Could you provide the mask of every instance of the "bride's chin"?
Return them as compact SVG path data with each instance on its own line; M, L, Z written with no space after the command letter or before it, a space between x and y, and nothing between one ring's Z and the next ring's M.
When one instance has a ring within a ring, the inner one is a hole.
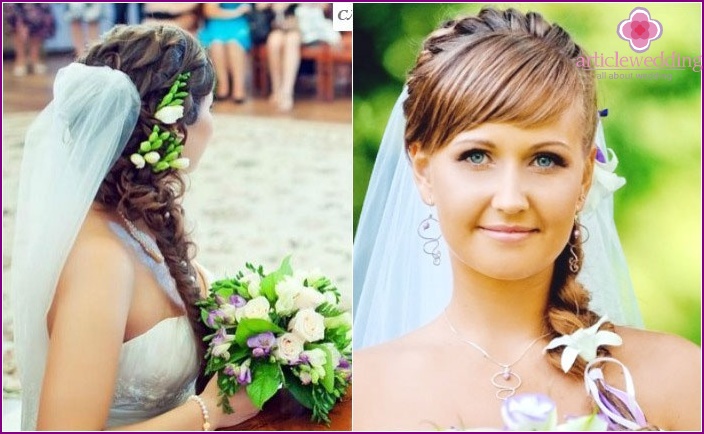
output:
M495 280L504 281L517 281L527 279L537 275L544 271L544 268L527 263L525 257L517 259L504 258L493 260L470 260L457 255L453 255L461 267L474 274L479 274Z

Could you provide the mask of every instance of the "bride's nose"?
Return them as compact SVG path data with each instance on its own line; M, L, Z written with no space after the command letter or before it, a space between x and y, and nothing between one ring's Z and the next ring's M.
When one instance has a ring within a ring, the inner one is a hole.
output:
M524 184L521 180L520 172L517 167L510 165L498 172L496 177L492 200L492 207L507 214L514 214L526 210L529 204L524 188Z

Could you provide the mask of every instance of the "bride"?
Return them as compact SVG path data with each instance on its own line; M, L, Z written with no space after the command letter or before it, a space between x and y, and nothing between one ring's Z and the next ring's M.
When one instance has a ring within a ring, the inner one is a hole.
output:
M425 430L439 428L512 427L521 407L530 415L541 403L552 402L560 424L572 417L598 413L603 425L615 429L660 428L670 430L700 429L701 409L701 353L698 347L680 338L618 325L639 323L620 247L612 220L611 193L623 183L613 172L616 157L605 147L599 126L594 72L576 67L575 59L585 53L564 30L533 13L484 9L477 15L451 21L427 37L384 135L355 242L355 388L354 429L366 430ZM423 248L406 248L406 241L418 235Z
M12 273L16 347L23 391L22 429L75 430L126 429L149 430L197 430L236 425L257 413L243 390L230 400L235 413L226 416L217 405L217 384L213 378L197 396L194 387L204 357L197 301L207 286L204 274L194 261L194 244L184 229L184 213L180 202L184 191L183 168L196 166L212 134L213 68L201 46L190 35L172 26L120 26L112 30L82 58L59 71L54 86L54 99L31 126L27 136L22 163Z

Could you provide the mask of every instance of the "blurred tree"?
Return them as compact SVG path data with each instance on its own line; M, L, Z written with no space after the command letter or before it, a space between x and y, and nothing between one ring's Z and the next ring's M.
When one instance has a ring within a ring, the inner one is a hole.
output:
M499 8L514 7L524 11L536 11L565 28L588 53L618 54L625 56L685 56L694 58L694 67L679 70L658 69L651 71L606 71L598 81L600 107L610 109L604 124L608 144L619 154L619 172L629 183L615 196L616 218L636 291L647 327L679 334L697 343L701 342L701 143L701 4L500 4ZM476 13L482 5L474 4L371 4L355 3L354 16L354 224L356 228L368 182L387 119L425 37L442 22L458 15ZM662 23L663 35L652 43L649 51L639 55L630 49L627 42L617 36L616 27L637 6L647 8L653 18ZM608 78L614 72L633 75L629 78ZM640 73L649 73L646 78L637 78Z

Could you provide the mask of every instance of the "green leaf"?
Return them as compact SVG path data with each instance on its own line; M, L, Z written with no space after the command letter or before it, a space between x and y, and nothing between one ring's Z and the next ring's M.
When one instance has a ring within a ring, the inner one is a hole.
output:
M174 151L165 156L163 161L170 162L176 159L179 155L178 153Z
M252 371L252 383L247 386L247 393L253 403L257 408L262 409L264 404L276 394L283 379L280 367L274 363L252 361L250 368Z
M276 333L284 333L285 331L270 321L261 319L242 319L238 325L235 334L235 341L241 346L246 347L246 343L248 338L261 333L269 331Z
M235 349L236 350L231 351L230 362L233 363L237 364L238 363L250 355L250 351L252 351L247 347L241 347L241 346Z
M209 311L207 309L201 308L201 322L207 327L212 329L213 327L210 326L207 321L209 315Z
M173 97L173 93L170 93L165 96L157 107L157 111L162 108L169 104L172 101Z
M291 256L289 255L284 258L278 270L271 273L262 279L260 289L261 294L265 296L271 303L275 302L277 298L275 290L275 286L285 277L294 274L290 264L290 260Z
M297 401L303 406L309 409L312 409L314 405L312 393L312 388L301 383L299 378L294 375L290 370L285 370L284 375L286 382L286 388Z

